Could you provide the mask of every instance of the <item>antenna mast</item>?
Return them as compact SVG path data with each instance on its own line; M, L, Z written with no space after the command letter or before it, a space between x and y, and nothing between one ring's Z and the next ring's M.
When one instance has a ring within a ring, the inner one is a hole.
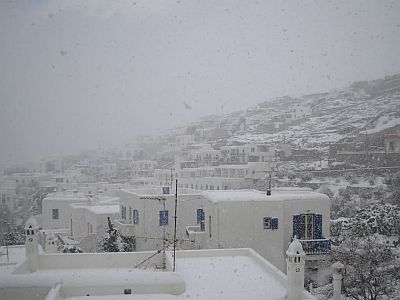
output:
M174 224L174 232L173 251L173 270L175 273L176 269L176 240L177 222L177 206L178 188L178 179L176 179L175 192L175 205Z

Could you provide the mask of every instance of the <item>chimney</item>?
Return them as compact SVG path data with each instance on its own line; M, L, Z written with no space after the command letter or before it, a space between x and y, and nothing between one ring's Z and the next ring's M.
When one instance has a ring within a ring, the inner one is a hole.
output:
M304 285L304 276L305 260L304 262L305 253L303 250L301 243L297 238L294 238L292 242L289 246L286 252L287 256L286 263L287 261L287 300L298 300L303 299Z
M24 228L26 241L25 239L26 256L28 257L29 261L29 267L32 272L35 272L38 268L39 243L39 227L37 222L35 218L31 217L30 217L26 223Z
M335 262L331 267L333 270L333 294L334 292L333 299L336 300L341 300L341 291L342 277L343 279L342 273L344 269L345 268L343 264L339 262Z

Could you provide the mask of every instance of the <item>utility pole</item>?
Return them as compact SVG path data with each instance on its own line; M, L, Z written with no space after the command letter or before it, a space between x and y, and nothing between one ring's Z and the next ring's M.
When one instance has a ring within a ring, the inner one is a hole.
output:
M177 271L176 270L176 240L177 222L177 206L178 188L178 179L176 179L175 194L175 204L174 223L174 232L173 251L173 272Z
M367 125L367 120L365 123L365 130L366 146L366 155L368 159L369 146L368 144L369 144L368 138Z
M164 219L163 222L163 268L165 271L166 267L166 256L165 252L166 244L166 223L165 219ZM166 204L166 201L164 197L163 204L164 217L165 218Z
M272 170L269 170L269 180L267 192L267 196L271 196L271 192L272 188L271 186L272 182Z
M171 167L170 172L170 187L172 193L173 185L173 170Z

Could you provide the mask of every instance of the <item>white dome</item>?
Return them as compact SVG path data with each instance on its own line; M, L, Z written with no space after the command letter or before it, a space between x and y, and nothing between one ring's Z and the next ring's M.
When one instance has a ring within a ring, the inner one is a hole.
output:
M25 224L25 229L38 229L39 227L37 220L33 217L30 217Z
M286 252L287 255L290 256L305 256L305 252L303 250L301 242L296 238L295 237L289 246Z

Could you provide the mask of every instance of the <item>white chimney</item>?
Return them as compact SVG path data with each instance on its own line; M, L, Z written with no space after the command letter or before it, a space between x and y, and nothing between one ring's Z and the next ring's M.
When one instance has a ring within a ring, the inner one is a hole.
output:
M333 270L333 290L334 294L333 299L336 300L341 300L341 291L342 277L343 279L342 273L344 269L344 265L343 264L339 262L335 262L331 267Z
M298 300L303 299L304 285L304 276L305 260L304 262L305 253L300 242L297 238L294 238L292 242L289 246L286 252L287 256L286 263L287 261L287 300Z
M39 236L39 227L37 221L32 217L30 218L29 218L25 225L25 236L26 256L28 257L29 261L30 271L35 272L38 268Z

